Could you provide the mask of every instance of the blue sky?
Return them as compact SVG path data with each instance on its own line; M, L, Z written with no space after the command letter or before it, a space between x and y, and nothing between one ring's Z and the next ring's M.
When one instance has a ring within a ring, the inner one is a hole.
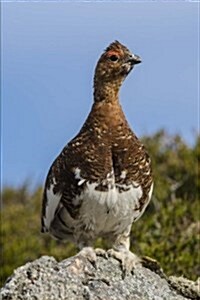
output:
M143 63L137 66L125 81L120 94L121 102L129 123L137 135L151 134L164 127L169 133L179 133L191 145L194 140L194 134L198 129L198 3L192 2L155 1L141 2L50 2L6 2L2 4L2 82L1 87L2 113L2 186L8 185L19 186L28 178L34 186L43 182L51 163L64 146L79 130L86 118L92 103L92 89L94 68L99 57L108 44L116 39L123 43L136 54L141 56Z

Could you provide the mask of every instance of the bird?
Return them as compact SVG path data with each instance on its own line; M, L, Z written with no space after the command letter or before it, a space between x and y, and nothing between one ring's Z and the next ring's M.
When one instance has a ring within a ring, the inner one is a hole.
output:
M110 256L114 257L121 261L122 269L126 272L131 272L140 260L130 249L130 235L132 226L143 214L151 198L153 187L151 160L144 146L132 130L126 118L120 103L119 96L120 88L127 76L135 66L141 62L141 58L137 55L132 53L127 47L116 40L106 48L98 61L95 69L93 91L93 102L91 110L78 134L66 145L50 167L45 183L43 195L41 222L41 232L46 233L59 240L67 240L75 243L82 254L95 262L97 252L93 247L94 241L99 237L107 239L110 248L106 251L102 248L102 253L106 253Z

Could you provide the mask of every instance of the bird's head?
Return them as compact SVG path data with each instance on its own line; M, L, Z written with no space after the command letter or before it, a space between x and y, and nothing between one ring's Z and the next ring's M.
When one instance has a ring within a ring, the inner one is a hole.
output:
M131 53L128 48L123 45L119 42L115 41L108 46L105 51L101 56L97 64L95 71L95 81L101 81L101 83L106 82L104 83L115 82L117 81L122 82L130 72L133 68L135 64L141 63L141 58L137 55Z

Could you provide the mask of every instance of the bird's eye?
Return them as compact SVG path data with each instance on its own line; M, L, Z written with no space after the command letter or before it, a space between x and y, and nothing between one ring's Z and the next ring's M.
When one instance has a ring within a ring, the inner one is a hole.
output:
M118 56L113 54L114 55L109 56L109 59L114 62L115 62L120 58Z

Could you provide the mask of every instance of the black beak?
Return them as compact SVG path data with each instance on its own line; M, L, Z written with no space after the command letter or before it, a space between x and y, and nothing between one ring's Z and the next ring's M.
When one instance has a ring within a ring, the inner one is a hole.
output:
M129 57L128 62L129 62L133 65L141 63L142 61L140 57L137 55L133 54Z

